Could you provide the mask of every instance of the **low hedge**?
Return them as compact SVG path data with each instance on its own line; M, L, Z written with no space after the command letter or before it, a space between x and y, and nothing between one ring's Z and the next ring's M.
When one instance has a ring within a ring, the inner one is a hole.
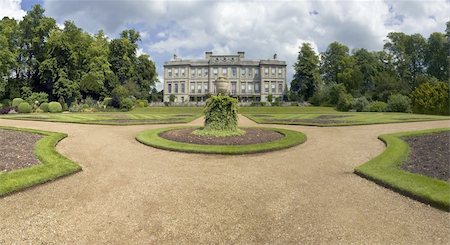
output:
M64 156L58 153L55 148L58 142L68 136L66 134L60 133L28 129L24 129L9 127L0 127L0 129L21 131L26 132L44 135L45 136L38 141L35 146L35 153L41 164L39 164L26 168L0 173L0 196L19 191L32 186L51 181L56 179L76 172L81 171L81 167L77 164Z
M273 151L291 147L304 143L307 139L306 135L301 132L278 128L259 128L261 129L272 130L283 134L285 137L275 141L248 145L207 145L193 144L169 140L161 137L158 135L167 131L185 128L188 127L175 127L173 128L162 128L143 131L136 136L136 140L146 145L161 149L184 152L195 153L220 154L225 154L230 155L255 153Z
M426 176L405 171L399 168L407 159L409 152L409 145L400 137L414 136L450 131L449 127L442 129L436 129L388 134L379 136L379 139L383 141L387 146L385 151L371 160L355 168L354 172L359 175L414 199L431 205L438 208L446 211L450 211L450 185L448 182Z

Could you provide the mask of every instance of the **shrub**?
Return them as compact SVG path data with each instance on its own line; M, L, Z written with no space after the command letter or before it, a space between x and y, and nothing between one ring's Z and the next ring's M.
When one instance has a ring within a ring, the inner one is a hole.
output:
M339 98L338 102L336 106L337 110L342 111L349 111L352 107L353 102L353 98L351 94L343 93L341 93L339 97Z
M170 94L169 99L170 102L174 102L175 100L175 95L174 94ZM195 98L196 98L196 97L195 96Z
M134 104L131 98L125 98L120 101L120 108L128 111L132 109L133 108L133 104Z
M49 103L45 102L40 105L40 109L44 112L49 112Z
M387 110L387 104L385 102L379 101L372 101L374 102L370 102L368 106L368 111L373 112L386 112Z
M276 97L274 102L271 103L272 106L280 106L281 105L281 101L280 97Z
M327 91L323 91L328 93L328 95L326 94L321 95L327 97L328 97L328 103L332 105L337 105L342 94L347 94L346 88L345 88L344 84L335 84L330 87L330 88L324 90L329 90ZM324 101L320 104L325 103L327 103Z
M363 97L355 98L353 101L352 105L352 109L356 110L358 112L368 111L368 109L369 101L365 98L367 97L361 96Z
M297 102L292 102L291 101L290 106L299 106L299 103Z
M33 105L36 104L38 105L45 102L48 102L48 94L44 92L38 92L40 93L33 92L29 97L28 96L26 100L29 104Z
M17 107L20 103L24 102L24 100L20 98L14 98L12 102L12 107Z
M417 87L411 94L412 106L412 111L416 113L431 114L448 115L450 114L449 107L450 102L449 99L449 84L442 82L426 82Z
M62 110L64 111L68 111L69 109L68 104L64 102L63 104L62 102Z
M3 108L3 104L0 103L0 109Z
M141 108L146 107L150 106L149 105L148 101L146 100L136 100L136 105Z
M27 102L23 102L18 105L18 112L21 113L31 113L32 108L30 104Z
M108 107L108 106L112 106L112 98L108 97L106 97L105 99L104 97L103 103L102 101L103 106Z
M267 105L267 102L253 102L249 105L252 106L262 106L262 107Z
M3 99L3 101L2 99L0 103L4 105L2 106L11 106L11 101L8 99Z
M48 106L49 108L49 112L52 113L61 113L63 110L62 105L58 102L50 102Z
M206 102L205 109L205 115L204 130L221 131L228 131L232 132L234 131L238 131L237 121L238 119L238 101L230 96L220 95L215 96L211 96Z
M112 106L114 107L121 108L121 100L129 97L129 93L128 89L123 86L120 85L118 86L112 90L111 95L112 93Z
M411 112L411 100L407 96L399 94L392 94L388 99L387 107L387 111L394 112Z
M267 96L267 100L270 104L273 100L273 95L271 94L270 94Z
M8 106L4 106L4 107L0 109L0 114L7 114L11 111L15 111L15 107Z

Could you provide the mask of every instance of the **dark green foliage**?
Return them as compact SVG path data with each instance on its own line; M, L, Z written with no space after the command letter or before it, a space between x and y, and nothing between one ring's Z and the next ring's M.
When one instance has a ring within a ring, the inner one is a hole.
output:
M449 106L450 102L449 97L449 86L447 83L439 82L427 82L422 84L415 89L411 95L412 103L412 109L414 113L430 114L449 115L450 113Z
M52 113L60 113L64 110L63 109L62 105L58 102L50 102L48 106L49 108L49 112Z
M352 98L351 94L345 93L341 93L339 96L338 102L336 106L336 109L340 111L349 111L351 108L352 110L353 100L353 96Z
M352 109L356 110L358 112L368 111L369 101L364 97L354 98L352 105Z
M273 95L271 94L270 94L267 96L267 100L270 104L273 100Z
M129 97L130 95L128 89L123 86L119 85L112 91L112 106L119 108L121 107L121 100L122 100Z
M41 104L40 104L39 108L40 106L40 109L44 112L49 112L49 103L45 102Z
M18 106L18 112L21 113L31 113L32 108L28 102L21 102Z
M212 96L206 101L205 110L205 117L204 130L217 131L223 131L234 132L238 131L237 121L238 119L238 101L232 97L221 95Z
M315 92L318 85L320 79L319 62L319 58L309 43L303 43L298 54L297 61L294 66L295 72L294 77L291 83L291 91L290 89L291 97L294 93L296 98L303 100L307 100L312 97Z
M3 104L3 106L11 106L11 101L8 99L4 99L0 101L1 104Z
M369 103L368 107L368 111L371 112L386 112L387 110L387 103L380 101L373 101Z
M404 95L398 94L394 94L390 96L387 103L387 110L391 112L411 112L411 102L410 98Z
M41 103L48 102L48 94L44 92L38 92L40 93L34 92L25 100L30 104L33 105L40 105Z
M149 105L148 101L146 100L136 100L136 106L140 108L148 107Z
M124 98L120 100L120 108L124 110L129 111L133 108L134 103L132 99L130 98Z
M106 107L108 106L112 106L112 98L108 97L104 98L104 99L102 103L102 105Z
M14 98L12 102L12 107L16 107L21 103L25 101L21 98Z
M169 99L170 102L174 102L176 97L175 96L174 94L170 94ZM195 100L197 100L197 97L195 97Z

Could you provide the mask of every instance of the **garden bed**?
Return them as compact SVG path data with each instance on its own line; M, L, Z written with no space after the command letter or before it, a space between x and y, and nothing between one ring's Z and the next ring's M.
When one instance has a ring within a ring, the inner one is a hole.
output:
M450 146L449 144L450 140L450 132L441 132L432 134L417 136L407 137L404 139L408 144L410 148L410 152L407 160L403 166L402 164L402 169L411 172L421 174L446 181L449 181L450 177L450 150L449 152Z
M0 172L4 172L27 167L34 165L39 163L39 161L34 153L34 149L35 145L42 137L42 135L32 133L24 132L17 131L5 130L0 129Z

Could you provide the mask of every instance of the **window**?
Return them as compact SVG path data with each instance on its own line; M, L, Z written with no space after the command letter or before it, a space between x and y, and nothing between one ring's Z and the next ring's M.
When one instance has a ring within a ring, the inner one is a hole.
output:
M222 69L222 74L224 75L228 74L227 73L228 68L224 67Z
M268 76L269 74L269 68L265 68L264 70L265 76Z
M170 94L172 91L172 84L170 83L168 83L168 89L167 93Z
M255 83L254 86L254 91L257 93L261 92L260 91L259 83Z
M253 71L253 70L254 69L250 68L248 70L248 74L251 78Z
M197 69L197 73L198 77L201 77L202 75L202 69L200 68L201 69Z
M259 75L259 70L257 67L254 71L255 77L258 77Z
M195 70L196 69L192 68L190 70L191 77L194 78L195 76Z
M247 86L247 92L250 93L251 93L253 88L253 84L252 83L248 83Z
M203 85L199 84L197 86L197 90L199 91L197 91L199 94L202 93L202 86Z
M208 83L204 83L204 93L209 93L209 84Z
M182 82L181 85L181 93L184 94L185 92L185 82Z
M171 77L172 77L172 68L169 68L168 71L168 76Z
M276 72L276 68L274 67L273 66L271 70L272 76L275 76Z
M174 74L175 72L175 77L178 77L178 68L176 68Z
M216 67L214 68L213 69L213 73L216 77L218 73L218 68Z
M283 85L284 84L280 83L278 85L278 93L281 93L279 94L283 93Z
M235 77L237 76L237 68L236 67L232 67L232 76Z
M241 76L245 76L245 71L246 73L245 69L246 68L241 68Z
M232 89L231 87L232 94L236 94L237 87L236 86L236 82L232 82Z
M205 74L204 72L206 78L208 75L208 69L209 68L205 69Z
M274 83L273 82L271 87L272 89L272 94L276 93L276 87Z
M191 93L195 93L195 83L191 83L190 86Z
M181 68L181 76L183 76L184 78L185 74L185 68Z
M265 92L268 93L269 93L269 82L265 82Z
M245 86L246 88L245 84L241 84L241 93L245 93Z
M174 85L174 93L178 93L178 84L177 81Z
M249 73L251 73L251 69L247 68L246 67L246 72L248 76L252 75Z
M281 77L282 77L282 68L278 68L278 76Z

